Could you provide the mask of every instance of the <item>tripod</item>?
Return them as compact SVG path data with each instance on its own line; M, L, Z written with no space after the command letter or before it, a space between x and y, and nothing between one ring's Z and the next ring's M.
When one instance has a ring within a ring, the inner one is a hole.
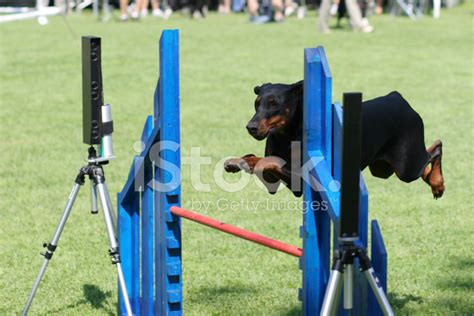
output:
M89 153L88 164L82 167L77 175L71 192L58 225L49 244L44 243L42 246L46 248L46 252L42 254L45 258L33 286L26 304L22 312L22 316L26 316L31 305L39 285L49 263L57 247L58 242L64 227L72 209L73 205L81 187L85 182L86 174L91 182L92 204L92 214L98 213L97 194L98 193L103 212L105 223L110 245L109 254L111 257L112 264L116 265L120 287L128 316L132 316L131 308L126 287L121 264L118 244L115 233L116 229L116 221L112 209L112 205L105 181L104 171L102 165L109 162L102 159L98 159L94 147L90 146Z
M383 313L390 316L394 315L387 298L377 277L364 247L355 244L359 234L358 220L359 216L359 189L362 135L362 93L344 93L343 129L342 134L343 145L342 150L341 195L339 233L339 246L334 250L333 263L321 310L319 315L324 316L336 314L342 286L344 283L344 309L349 310L353 309L353 269L354 259L358 258L361 271L365 276L372 289L374 294Z
M339 246L334 252L333 257L333 265L331 271L320 314L321 316L334 315L339 304L339 299L341 295L341 290L342 284L344 284L343 305L345 309L350 310L353 306L353 265L355 257L359 259L360 270L365 276L373 291L379 305L384 315L394 315L388 300L378 279L364 248L356 245L354 241L342 241Z

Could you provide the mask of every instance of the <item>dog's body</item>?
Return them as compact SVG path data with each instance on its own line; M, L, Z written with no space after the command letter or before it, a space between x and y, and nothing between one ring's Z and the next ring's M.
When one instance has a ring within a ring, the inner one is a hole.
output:
M362 106L362 144L361 171L368 166L373 176L384 178L389 178L394 172L399 179L405 182L411 182L421 177L430 185L434 198L442 197L445 188L441 167L442 145L441 141L436 141L430 148L426 149L424 141L424 128L422 119L410 106L406 100L397 92L392 92L388 95L364 102ZM302 192L301 185L292 185L292 176L296 173L294 167L296 163L301 167L301 148L292 151L292 142L297 142L301 145L303 130L303 81L291 85L279 84L265 84L259 87L255 87L254 92L258 95L255 103L256 113L247 126L249 133L258 140L266 139L265 158L259 158L253 155L248 155L226 161L224 166L227 172L237 172L241 170L256 174L266 185L270 193L276 192L281 179L296 196L301 196Z

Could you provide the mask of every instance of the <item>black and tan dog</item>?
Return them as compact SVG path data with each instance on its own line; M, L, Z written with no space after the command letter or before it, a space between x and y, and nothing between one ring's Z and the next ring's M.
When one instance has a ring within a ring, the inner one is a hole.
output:
M373 176L386 179L395 173L400 180L408 183L421 177L431 188L434 198L438 198L442 196L445 189L441 163L442 155L442 143L439 139L430 147L426 149L424 141L424 126L421 118L398 92L392 92L387 95L362 103L362 145L361 170L368 166ZM246 127L248 131L255 139L260 140L266 139L265 157L261 158L251 154L238 158L229 159L224 163L224 167L227 172L238 172L242 170L257 175L265 184L268 190L272 194L276 192L281 181L297 196L301 196L302 192L301 185L292 185L292 175L296 174L293 167L296 158L292 158L292 142L301 142L303 130L303 80L294 84L273 84L269 83L253 88L257 97L255 101L255 114Z

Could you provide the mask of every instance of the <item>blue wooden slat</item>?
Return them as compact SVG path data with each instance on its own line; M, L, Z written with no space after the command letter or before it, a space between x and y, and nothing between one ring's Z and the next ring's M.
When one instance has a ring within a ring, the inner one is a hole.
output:
M329 184L333 182L333 178L331 175L331 170L328 164L324 158L320 156L320 152L316 152L312 157L319 161L315 167L310 172L310 180L313 185L313 188L320 187L318 194L320 196L320 200L325 202L327 206L327 210L323 211L328 215L328 217L334 221L338 221L339 217L340 207L340 203L339 199L340 195L339 191L333 191L333 189Z
M366 250L368 246L368 242L369 212L369 193L367 192L367 188L364 181L364 178L361 172L360 177L360 196L359 203L360 201L359 218L359 240ZM357 280L358 290L359 295L356 297L360 303L358 309L359 311L359 315L367 315L368 297L368 288L369 286L363 274L359 272L359 265L356 265L357 273L354 275Z
M354 277L354 311L353 315L367 315L367 310L368 292L367 294L368 285L367 281L365 277L359 270L359 264L357 260L354 266L355 270ZM366 249L367 249L368 229L368 194L362 174L360 176L360 181L359 218L359 239L358 243Z
M319 46L317 50L321 60L320 73L321 82L322 86L320 100L320 107L324 110L323 115L321 118L322 121L318 131L323 137L323 142L322 147L317 149L322 150L324 154L328 169L329 172L331 169L333 159L332 150L332 123L333 119L332 110L332 79L327 60L323 47ZM329 279L330 262L331 240L330 236L331 224L329 213L326 211L320 211L316 213L319 244L321 256L320 267L324 285L322 289L321 304L328 279ZM329 182L323 184L326 188L323 192L330 193L329 186ZM324 201L319 193L319 201ZM330 199L325 200L329 201Z
M329 65L326 57L324 49L322 46L318 46L317 50L321 60L321 74L320 72L322 86L320 98L320 105L324 112L323 113L321 129L323 140L322 147L317 149L322 150L327 161L329 166L332 166L333 156L333 151L332 142L333 138L332 133L333 113L332 98L332 77L329 69Z
M342 110L341 104L339 102L335 102L333 109L333 127L332 125L333 131L333 160L332 173L335 180L341 181L342 148L342 127L343 123L342 116L343 115Z
M375 271L376 275L379 279L383 289L387 294L387 252L384 243L380 228L376 220L371 220L371 253L372 265ZM383 314L371 289L369 287L368 292L368 314L376 316Z
M333 159L332 172L334 180L340 183L341 179L342 153L342 133L343 117L342 108L339 102L335 102L333 106L333 137L332 141L333 145ZM339 235L340 231L339 218L333 219L333 249L337 248L339 241ZM336 315L344 315L342 295L341 293L338 309ZM340 209L336 211L339 216Z
M378 224L377 220L371 220L371 245L372 247L371 252L373 268L378 275L385 293L387 290L387 253L382 235L381 230Z
M368 219L369 207L368 192L364 180L362 173L360 175L360 185L359 183L360 191L360 197L359 201L360 205L359 214L359 238L364 247L368 247Z
M368 246L368 214L369 210L368 203L368 194L362 173L361 173L360 177L360 181L359 218L359 242L366 250ZM368 289L368 285L367 281L365 277L359 270L359 266L358 262L356 266L357 271L354 275L354 284L356 284L356 290L354 299L357 303L357 312L353 315L367 315Z
M135 192L134 188L135 184L135 173L136 169L135 162L135 158L134 158L131 165L127 179L127 180L123 187L121 194L121 200L122 200L124 204L131 203L132 203L135 197Z
M320 309L320 296L322 295L321 290L324 280L322 280L319 263L321 255L319 249L318 236L316 230L316 222L314 212L306 211L303 217L303 232L302 236L303 240L303 254L300 265L303 271L302 297L303 309L303 315L311 315L313 311ZM305 183L304 188L305 191L304 196L305 204L310 203L313 199L312 192L309 184Z
M303 277L302 292L303 315L310 315L320 309L321 302L320 298L322 294L321 289L324 284L324 278L321 277L320 266L321 257L317 233L315 212L310 211L306 208L313 200L313 196L310 184L304 181L303 194L304 203L303 228L302 234L303 242L303 255L301 259L301 265ZM310 159L308 152L321 146L321 140L313 130L314 126L310 123L315 118L314 111L318 91L316 87L316 78L317 64L320 63L320 58L312 49L305 49L304 74L304 109L303 114L304 122L303 151L304 163Z
M153 315L154 311L154 227L153 196L153 189L150 182L153 176L153 171L151 162L147 156L143 165L144 167L144 186L142 189L141 225L142 231L141 248L142 264L141 268L142 286L142 300L141 311L142 315ZM153 120L152 116L148 116L141 137L142 142L147 143L153 131Z
M155 278L156 290L155 315L182 315L182 283L181 260L181 226L180 218L171 215L170 207L174 205L179 206L181 201L180 190L180 172L172 173L163 170L164 161L180 167L180 150L163 150L160 146L160 160L156 162L155 173L155 179L160 183L169 183L172 189L162 192L155 190L155 255L156 269ZM160 130L159 136L161 145L163 141L180 143L179 113L179 36L177 30L163 31L160 41L160 77L155 94L155 104L154 119ZM173 245L168 245L167 240L174 240Z
M142 132L141 137L141 139L142 143L147 144L148 140L152 134L153 130L153 116L151 115L147 116Z
M139 307L141 303L140 288L141 290L140 281L140 266L141 262L140 253L140 244L139 246L140 238L140 216L139 212L134 212L133 215L132 226L133 224L132 237L133 250L132 259L132 266L133 264L132 273L133 285L132 290L134 299L134 303L136 308L136 315L140 315L140 309ZM139 210L139 200L138 196L132 204L135 210Z
M149 157L154 145L159 139L159 128L155 127L152 131L145 143L145 148L142 152L138 157L142 158L135 161L130 171L128 179L123 188L122 193L122 198L127 204L129 200L132 201L135 197L136 192L138 188L144 185L143 183L135 183L138 181L142 180L142 176L140 176L144 174L144 167L145 157Z
M154 94L153 102L153 107L154 111L153 116L154 122L154 126L159 128L160 120L160 111L159 113L160 107L160 95L161 97L160 91L160 87L162 86L160 82L160 78L159 76L157 83ZM160 77L161 75L161 63L160 65Z
M140 254L139 241L140 227L138 210L139 208L139 200L137 199L133 202L125 205L121 193L117 193L118 207L118 236L122 267L129 297L132 309L135 315L140 315L140 282L139 278ZM120 287L119 288L119 314L125 314L125 306L123 302Z
M142 315L153 315L154 311L154 242L154 222L153 199L153 189L148 186L146 186L142 196L142 213L141 217L142 223L142 268L141 272L142 278ZM149 178L145 177L146 180L151 179L151 173Z

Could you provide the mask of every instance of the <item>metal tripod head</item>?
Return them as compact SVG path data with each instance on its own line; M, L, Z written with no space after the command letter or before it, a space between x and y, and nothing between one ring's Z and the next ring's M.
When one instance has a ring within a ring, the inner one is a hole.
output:
M108 164L110 160L116 157L112 155L107 155L100 157L97 156L97 152L94 146L92 144L88 149L88 156L87 160L88 164L82 168L85 175L88 175L90 181L91 191L91 214L98 214L98 206L97 191L96 182L94 178L96 173L100 171L102 178L104 173L102 167L104 165ZM110 153L112 152L112 140L110 135L109 142L107 146L108 149L106 151ZM102 151L102 154L104 154L104 145L99 145L99 151ZM90 168L98 170L87 170Z

